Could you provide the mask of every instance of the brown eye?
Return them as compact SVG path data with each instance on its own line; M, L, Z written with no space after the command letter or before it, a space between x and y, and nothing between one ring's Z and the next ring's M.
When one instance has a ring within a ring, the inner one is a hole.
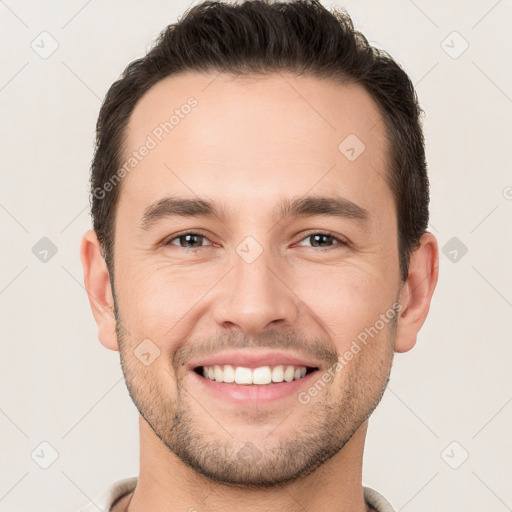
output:
M345 241L329 233L323 233L322 232L309 234L300 241L309 240L312 247L321 248L327 248L335 246L344 246L348 245Z

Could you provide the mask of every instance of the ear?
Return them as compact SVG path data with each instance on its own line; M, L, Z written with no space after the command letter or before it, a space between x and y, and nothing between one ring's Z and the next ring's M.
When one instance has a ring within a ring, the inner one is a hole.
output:
M109 273L104 259L102 255L101 246L94 230L88 230L83 236L81 244L80 253L84 274L84 283L88 296L92 312L98 327L98 337L101 343L107 348L111 350L119 350L117 335L115 329L116 323L114 315L114 304Z
M428 313L432 296L438 280L439 257L437 239L430 233L426 233L421 237L419 247L412 252L410 260L408 277L401 290L399 301L402 307L399 314L395 347L395 352L406 352L413 348L416 343L418 333L423 325Z

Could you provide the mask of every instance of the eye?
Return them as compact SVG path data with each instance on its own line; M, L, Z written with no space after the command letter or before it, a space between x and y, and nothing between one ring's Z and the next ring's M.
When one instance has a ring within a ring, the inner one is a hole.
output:
M310 233L300 241L311 240L311 247L325 248L327 249L334 246L348 246L349 244L344 240L329 233L315 232L317 233ZM329 242L334 241L334 244Z
M204 246L203 241L208 240L205 236L199 233L195 232L189 231L180 234L164 242L164 245L176 245L181 248L188 249L196 249ZM175 244L174 241L179 241Z
M184 249L193 250L212 245L206 236L194 231L188 231L179 234L167 240L163 245L173 245ZM298 245L305 246L301 242L308 240L310 241L310 247L327 249L338 246L345 247L349 246L348 242L330 233L314 232L302 238ZM207 244L203 243L206 241L210 243Z

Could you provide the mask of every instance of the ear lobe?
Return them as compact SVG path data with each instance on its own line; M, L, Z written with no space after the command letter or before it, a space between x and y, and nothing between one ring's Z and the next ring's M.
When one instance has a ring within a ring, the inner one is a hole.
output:
M426 233L421 237L419 247L412 252L410 260L408 277L402 288L400 295L400 301L402 308L398 318L395 348L395 352L405 352L413 348L416 343L418 333L424 323L428 313L433 293L437 284L439 267L439 257L437 239L430 233Z
M88 230L83 236L81 244L80 253L84 274L84 283L92 312L98 327L98 337L101 343L107 348L111 350L119 350L117 335L115 330L116 324L114 313L114 304L109 273L104 259L102 255L101 245L94 230Z

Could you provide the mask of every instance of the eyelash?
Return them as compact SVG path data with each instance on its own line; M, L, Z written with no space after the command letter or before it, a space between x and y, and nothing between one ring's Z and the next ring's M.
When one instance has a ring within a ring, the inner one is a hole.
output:
M335 245L325 248L318 248L319 250L324 251L334 248L338 247L349 247L350 245L347 241L329 232L315 231L309 233L298 241L301 242L315 235L322 235L331 238L337 242ZM191 248L181 247L177 245L171 243L171 242L187 235L196 235L202 237L207 240L211 243L211 241L204 235L196 231L191 230L180 233L162 244L166 246L173 245L180 249L194 252L209 246L203 246L195 248ZM311 248L315 248L313 245Z

